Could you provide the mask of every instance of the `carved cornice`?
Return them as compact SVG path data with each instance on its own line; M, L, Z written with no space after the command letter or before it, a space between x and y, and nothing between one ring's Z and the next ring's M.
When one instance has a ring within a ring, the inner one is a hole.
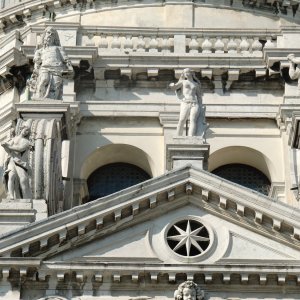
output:
M89 278L90 282L101 283L104 281L122 285L122 278L126 279L126 284L136 284L140 277L149 277L152 284L181 282L182 278L186 278L189 280L201 281L201 284L207 286L215 284L219 286L225 284L234 284L234 286L243 284L247 290L252 286L260 286L260 289L268 290L268 288L277 286L285 286L293 289L293 285L297 290L297 285L300 281L300 267L298 261L292 261L287 266L286 261L277 263L270 261L263 263L254 262L248 265L242 265L242 262L234 261L225 261L214 265L210 264L201 266L192 264L172 265L164 265L153 263L138 263L124 262L120 264L107 262L103 263L92 261L77 262L67 263L58 261L54 262L47 261L41 262L37 259L25 258L27 259L12 259L1 259L0 268L1 266L2 279L13 280L22 276L23 280L29 279L32 284L40 282L47 282L50 278L57 282L64 282L67 277L70 278L74 274L74 282L81 282ZM34 280L29 274L38 271L37 275ZM281 266L284 262L284 268Z
M92 64L95 59L96 59L98 52L98 51L97 47L91 47L93 46L88 47L76 46L73 47L69 46L64 47L64 48L67 54L73 65L78 65L81 60L87 60ZM25 45L20 48L26 57L32 59L34 56L35 46L27 46Z

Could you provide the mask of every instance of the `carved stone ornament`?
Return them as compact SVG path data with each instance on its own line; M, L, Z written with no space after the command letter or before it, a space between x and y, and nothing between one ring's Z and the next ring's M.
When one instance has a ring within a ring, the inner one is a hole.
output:
M204 299L204 291L200 289L200 288L197 284L192 281L185 281L179 285L177 290L175 291L174 295L174 299L177 300L200 300Z
M33 94L32 98L35 100L51 99L58 100L62 100L63 84L63 76L69 76L73 75L73 68L65 52L63 47L61 47L58 34L55 28L51 27L47 27L42 36L42 42L39 48L36 49L33 60L34 62L34 69L31 77L27 82L29 89Z
M32 144L29 139L30 131L31 121L23 123L21 127L20 126L19 131L16 135L14 127L11 132L10 140L1 144L7 153L7 157L4 164L4 171L3 178L7 193L7 199L28 199L32 198L31 189L29 183L29 172L30 170L28 160L28 151L32 148Z
M300 91L300 70L299 66L300 62L300 58L295 57L295 55L293 54L289 54L287 57L288 60L290 64L289 69L289 75L292 80L298 80L298 88Z
M184 127L187 120L189 119L190 123L188 131L188 136L193 136L197 135L204 138L207 127L205 120L205 107L202 103L202 99L201 84L194 72L191 69L187 68L183 70L183 71L177 83L172 83L169 85L171 89L175 90L176 97L181 101L180 114L176 132L177 136L182 136Z

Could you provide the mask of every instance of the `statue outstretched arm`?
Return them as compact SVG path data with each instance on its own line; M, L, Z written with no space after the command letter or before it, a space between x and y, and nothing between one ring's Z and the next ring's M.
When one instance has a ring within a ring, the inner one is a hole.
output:
M178 81L177 83L170 83L169 86L172 90L176 90L182 87L183 83L182 85L182 81Z

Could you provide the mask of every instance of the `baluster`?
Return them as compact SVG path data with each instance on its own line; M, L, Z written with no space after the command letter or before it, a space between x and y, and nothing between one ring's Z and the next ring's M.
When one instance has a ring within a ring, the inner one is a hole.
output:
M194 34L192 37L191 35L191 40L188 46L189 48L189 53L196 54L194 53L199 53L199 43L197 42L197 38Z
M262 52L262 44L260 42L258 37L254 37L254 40L252 44L252 50L253 54L261 54Z
M171 52L170 48L171 48L169 37L170 36L165 36L162 41L162 52L165 53L169 53Z
M158 52L158 42L156 38L156 36L152 36L149 44L149 52L155 53L153 52Z
M272 42L272 38L269 36L270 37L266 37L266 41L267 40L265 44L264 48L271 48L276 47L275 43Z
M237 53L237 50L238 46L234 38L232 37L230 37L230 38L227 45L227 49L228 53Z
M240 44L240 50L242 54L249 54L249 49L250 45L249 42L248 42L246 37L243 37L241 38L242 40Z
M115 51L120 51L121 45L120 39L119 39L118 35L115 35L114 34L113 39L111 43L111 49Z
M124 42L124 51L126 51L131 52L133 48L132 36L130 35L126 35L126 38Z
M144 37L140 35L139 37L138 35L137 46L136 44L137 52L145 52L145 42L143 38Z
M94 38L94 34L88 34L87 37L88 39L85 44L87 46L95 46L95 43L93 39Z
M224 42L223 42L221 37L217 37L217 39L214 46L215 52L216 53L224 53Z
M106 36L103 34L101 34L99 44L98 42L98 47L100 51L104 51L108 49L108 42Z
M202 50L202 53L212 53L212 44L209 39L207 36L201 46Z

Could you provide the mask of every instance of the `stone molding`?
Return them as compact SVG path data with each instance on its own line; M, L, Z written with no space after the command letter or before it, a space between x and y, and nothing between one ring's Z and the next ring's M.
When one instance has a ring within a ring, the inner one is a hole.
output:
M162 266L159 264L151 264L125 263L119 264L87 262L82 263L45 262L41 262L35 259L27 258L22 261L12 258L0 264L3 278L9 281L14 281L18 278L23 280L30 280L31 284L41 282L46 282L52 279L56 284L64 282L67 282L67 278L74 276L74 282L89 282L101 284L103 281L121 285L121 280L130 278L131 285L137 283L141 277L149 277L154 284L165 283L171 283L181 282L182 277L192 280L201 278L202 284L208 285L233 284L244 284L249 287L252 286L282 286L291 287L291 285L298 285L300 281L299 273L300 269L298 261L293 261L291 265L287 266L283 269L281 264L272 263L272 265L260 264L256 263L240 266L243 262L236 262L228 261L214 265L203 265L200 270L196 264L185 264L169 266ZM36 279L30 275L38 271ZM229 270L227 265L232 264Z
M66 10L70 12L77 11L76 5L78 0L63 1L57 0L50 0L45 1L28 1L21 4L17 2L14 6L3 8L0 14L0 24L1 28L9 28L16 23L20 22L19 18L25 20L33 15L41 15L38 17L43 18L43 13L48 12L50 19L51 17L50 11ZM254 1L241 1L243 0L233 1L230 5L229 1L223 0L217 5L214 0L212 4L210 0L203 1L206 3L194 3L191 1L185 1L183 0L175 3L178 5L183 4L187 5L215 7L216 8L229 8L235 10L253 12L270 17L274 19L285 18L283 19L299 20L299 14L292 12L292 7L291 3L286 1L286 3L283 7L285 11L281 11L280 8L271 6L264 7L264 9L260 9L260 6L250 4ZM87 8L98 9L102 9L101 1L89 0L87 3ZM103 9L109 9L115 8L116 4L114 1L110 6L109 2ZM117 5L121 8L125 4L121 1L118 1ZM126 5L136 5L136 1L130 2ZM150 5L153 3L141 4L144 5ZM174 1L170 2L174 5ZM277 2L283 2L281 0ZM18 19L17 16L20 16Z

